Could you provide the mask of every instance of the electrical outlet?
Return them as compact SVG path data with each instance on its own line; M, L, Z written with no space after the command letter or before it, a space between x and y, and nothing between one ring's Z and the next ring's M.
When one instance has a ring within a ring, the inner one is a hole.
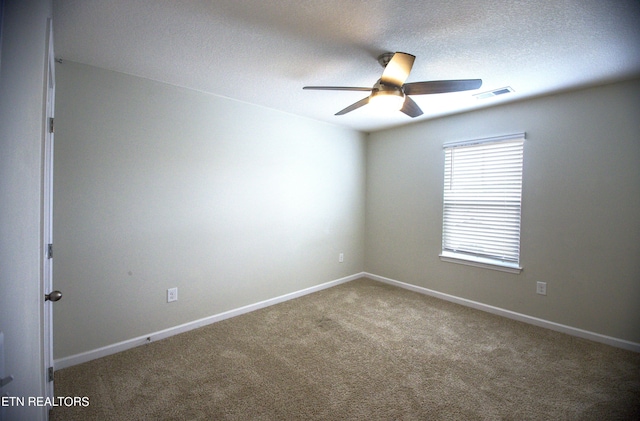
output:
M341 263L344 262L344 253L339 253L339 257L338 261Z
M167 290L167 302L173 302L178 300L178 290L176 286L175 288L171 288Z
M536 290L537 294L543 295L547 295L547 294L546 290L547 286L546 282L537 282L537 288Z

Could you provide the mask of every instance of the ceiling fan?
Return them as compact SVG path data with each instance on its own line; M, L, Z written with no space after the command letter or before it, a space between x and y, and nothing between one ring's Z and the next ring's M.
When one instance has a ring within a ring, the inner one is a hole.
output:
M318 90L369 91L370 95L336 113L335 115L344 115L361 107L368 104L379 105L385 109L398 110L413 118L424 114L416 102L411 99L409 95L435 94L471 90L480 88L482 84L482 79L428 81L405 83L413 66L415 56L401 52L385 53L378 57L378 61L384 68L382 76L372 88L360 87L316 86L306 86L302 89Z

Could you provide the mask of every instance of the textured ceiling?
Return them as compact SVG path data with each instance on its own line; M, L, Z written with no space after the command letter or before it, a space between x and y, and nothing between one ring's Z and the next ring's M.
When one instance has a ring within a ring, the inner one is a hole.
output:
M56 57L118 71L218 95L368 132L433 117L551 92L628 78L640 74L640 1L636 0L392 0L351 1L347 0L54 0L54 26ZM485 83L478 91L412 96L425 113L414 120L399 112L380 116L366 106L343 116L333 116L336 112L366 96L366 92L324 91L302 91L304 85L372 86L383 72L375 57L386 51L403 51L417 56L408 81L479 78ZM510 85L515 92L488 99L477 99L472 95Z

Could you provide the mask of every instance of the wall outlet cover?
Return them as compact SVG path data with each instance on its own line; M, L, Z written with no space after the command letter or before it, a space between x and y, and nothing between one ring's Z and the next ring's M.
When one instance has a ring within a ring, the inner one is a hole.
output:
M537 282L537 288L536 290L537 294L542 295L547 295L546 290L547 285L546 282Z

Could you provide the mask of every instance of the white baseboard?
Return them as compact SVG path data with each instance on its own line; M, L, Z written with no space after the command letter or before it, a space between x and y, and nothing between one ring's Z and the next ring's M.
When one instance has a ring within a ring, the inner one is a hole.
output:
M418 286L406 283L365 272L362 276L378 281L430 296L494 314L515 320L556 331L589 340L640 353L640 343L633 342L608 336L553 322L485 304L443 293Z
M163 339L201 327L220 321L293 299L357 279L364 277L423 294L519 321L578 337L640 353L640 344L568 326L504 309L462 298L365 272L362 272L277 297L228 311L159 331L96 349L55 360L53 365L56 370L69 367L123 351L155 341Z
M54 368L57 370L69 367L96 359L123 351L155 341L163 339L201 327L220 321L247 313L296 298L354 280L365 276L364 272L349 276L280 296L197 320L121 342L85 352L54 360Z

